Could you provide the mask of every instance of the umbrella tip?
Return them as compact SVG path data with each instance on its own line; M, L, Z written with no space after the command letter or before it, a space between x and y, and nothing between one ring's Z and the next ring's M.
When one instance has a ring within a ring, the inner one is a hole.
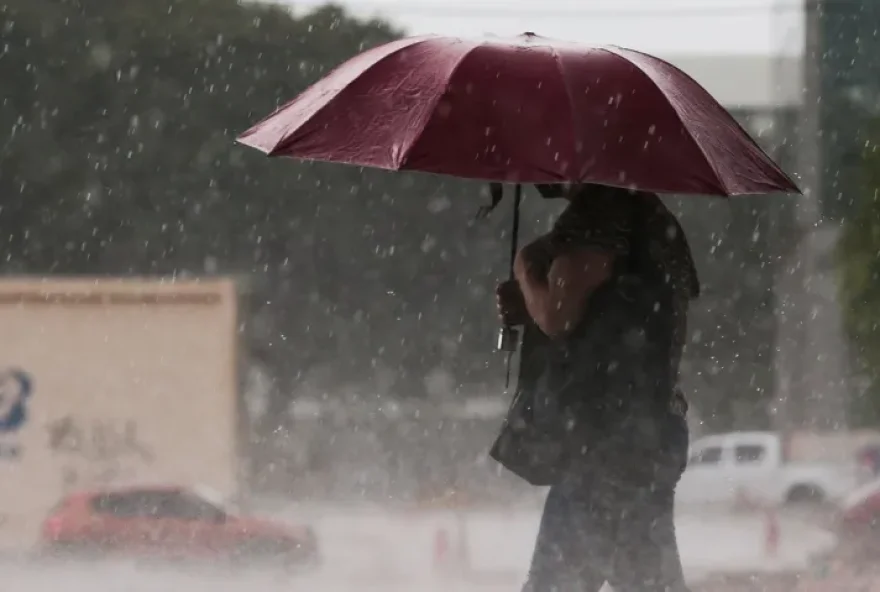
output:
M535 33L531 31L528 31L522 34L525 37L537 37L536 33Z

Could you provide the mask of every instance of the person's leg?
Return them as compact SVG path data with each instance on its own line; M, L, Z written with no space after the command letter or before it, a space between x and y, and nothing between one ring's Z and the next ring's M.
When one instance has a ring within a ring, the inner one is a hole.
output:
M609 580L615 592L687 592L677 545L673 516L674 490L666 488L652 492L647 488L641 492L634 492L632 496L623 496L629 503L621 504L615 536L616 549L613 561L613 573Z
M676 537L674 519L674 505L675 489L687 462L689 433L683 417L675 416L665 423L664 446L642 458L640 464L628 463L628 478L621 481L617 493L609 498L618 516L617 522L612 526L615 549L613 568L609 581L616 592L687 592Z
M598 592L607 578L596 568L597 550L589 541L598 539L599 533L594 531L584 512L585 508L579 503L574 503L561 486L554 486L550 491L546 501L527 582L522 592Z

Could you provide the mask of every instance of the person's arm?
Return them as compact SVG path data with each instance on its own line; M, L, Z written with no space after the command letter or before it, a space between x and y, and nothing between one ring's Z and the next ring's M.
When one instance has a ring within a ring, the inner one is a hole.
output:
M565 238L564 247L553 249L546 237L523 248L516 257L514 269L529 315L542 331L550 337L558 337L571 330L583 319L590 294L610 278L615 257L627 255L634 201L627 195L613 190L583 198L582 202L570 206L561 216L554 233Z
M549 337L561 336L577 325L582 319L586 309L585 304L590 294L610 277L614 258L614 253L598 248L580 247L556 256L545 275L535 268L521 252L516 259L515 274L521 287L527 310L535 324Z

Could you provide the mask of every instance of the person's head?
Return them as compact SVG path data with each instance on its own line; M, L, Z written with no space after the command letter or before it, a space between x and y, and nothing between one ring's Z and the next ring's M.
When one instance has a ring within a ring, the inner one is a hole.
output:
M617 190L629 193L629 190L615 188L610 186L594 183L569 183L567 184L537 184L536 187L543 198L548 199L555 199L560 198L565 199L570 202L574 202L586 198L588 199L596 196L596 194L611 190Z

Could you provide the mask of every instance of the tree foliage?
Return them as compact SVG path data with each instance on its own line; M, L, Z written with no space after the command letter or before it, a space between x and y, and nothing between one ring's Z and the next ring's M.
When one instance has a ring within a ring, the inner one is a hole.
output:
M448 376L455 385L500 384L502 359L491 352L496 322L490 290L506 273L508 219L503 206L488 223L472 224L483 188L476 184L424 175L392 174L334 166L273 160L233 144L236 135L348 57L402 34L383 22L356 20L332 5L298 17L274 5L221 0L6 0L0 8L0 232L4 243L5 273L151 275L231 274L248 278L247 351L278 379L274 411L280 411L296 391L360 389L362 395L430 396L432 378ZM766 264L751 255L764 214L748 201L734 205L692 201L685 208L685 221L708 286L720 281L712 306L697 315L695 331L701 337L690 352L695 373L709 377L721 395L709 400L717 428L729 425L733 412L724 406L727 396L753 390L759 400L768 381L763 374L753 386L756 368L769 368L759 346L773 341L752 329L766 302L766 287L759 281L745 287L733 280L745 267L764 270ZM525 204L526 235L546 229L551 205L529 197ZM717 220L723 228L707 231L707 220Z
M492 281L491 265L504 249L495 226L471 227L481 187L441 179L267 159L234 143L234 136L350 56L401 34L383 22L354 20L332 5L296 18L280 7L223 0L39 1L17 0L4 3L0 24L0 124L8 133L2 148L0 234L5 238L6 270L33 273L172 275L229 273L248 277L252 293L250 351L272 370L288 395L311 369L316 377L330 373L335 384L358 383L368 390L377 374L395 394L424 395L423 375L434 369L461 375L486 370L495 316L462 313L476 304L488 314L493 304L475 278ZM459 356L461 344L484 343L483 356Z

